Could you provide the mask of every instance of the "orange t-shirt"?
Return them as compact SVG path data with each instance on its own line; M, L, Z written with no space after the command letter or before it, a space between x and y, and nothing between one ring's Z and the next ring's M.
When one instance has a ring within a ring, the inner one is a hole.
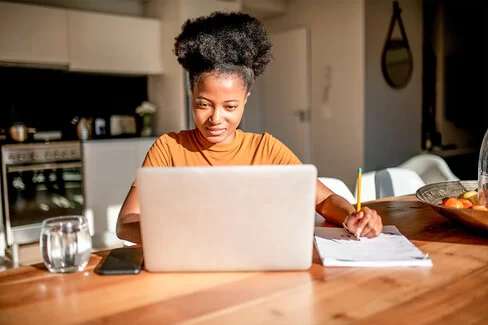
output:
M155 141L149 150L143 163L143 167L159 167L166 166L170 167L183 166L206 166L229 165L276 165L301 164L300 160L294 155L292 151L281 142L268 133L259 134L243 132L242 130L236 130L236 136L232 143L228 144L209 144L197 129L185 130L178 133L173 132L162 135Z

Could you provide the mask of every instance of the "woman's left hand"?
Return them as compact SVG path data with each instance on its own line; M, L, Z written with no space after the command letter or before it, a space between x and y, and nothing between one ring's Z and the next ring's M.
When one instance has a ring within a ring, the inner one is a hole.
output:
M359 212L355 212L347 216L344 222L344 227L349 231L358 237L363 237L372 238L378 236L382 232L383 226L381 218L376 211L367 207L363 207Z

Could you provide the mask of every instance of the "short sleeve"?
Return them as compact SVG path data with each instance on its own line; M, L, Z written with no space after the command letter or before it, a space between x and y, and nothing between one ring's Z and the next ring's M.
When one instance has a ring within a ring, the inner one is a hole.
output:
M268 154L273 164L279 164L283 165L292 164L303 164L294 153L284 144L279 140L271 135L272 134L265 133L265 135L268 139L267 140L267 146Z
M168 142L168 138L166 135L162 135L153 143L148 151L142 164L142 167L161 167L170 166L170 160L171 162L169 147ZM131 186L136 188L136 181L134 180Z
M153 144L148 151L144 160L142 164L143 167L163 167L170 166L171 159L169 147L168 138L166 135L163 135L157 139Z

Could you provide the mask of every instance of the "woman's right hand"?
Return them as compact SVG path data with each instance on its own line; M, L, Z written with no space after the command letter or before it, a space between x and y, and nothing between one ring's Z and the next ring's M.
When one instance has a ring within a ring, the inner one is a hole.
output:
M343 224L344 228L353 234L357 237L364 237L371 238L376 237L382 232L383 226L382 220L380 215L376 211L367 207L363 207L359 212L354 212L348 215L344 220Z

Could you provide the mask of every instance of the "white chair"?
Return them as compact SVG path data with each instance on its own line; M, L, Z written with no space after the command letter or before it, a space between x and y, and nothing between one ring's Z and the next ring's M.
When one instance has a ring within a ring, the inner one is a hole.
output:
M442 157L432 154L421 154L414 156L398 166L399 168L403 168L411 170L416 172L423 180L427 184L446 181L454 181L459 179L451 170L446 162Z
M412 170L395 167L393 168L389 168L363 173L362 177L361 194L361 201L364 202L373 200L384 197L397 196L413 194L421 187L425 185L425 183L419 175ZM357 183L356 181L355 189L355 193L357 193Z
M356 204L356 199L347 186L342 180L336 178L326 177L318 177L318 180L321 182L331 190L335 193L343 197L352 204Z

